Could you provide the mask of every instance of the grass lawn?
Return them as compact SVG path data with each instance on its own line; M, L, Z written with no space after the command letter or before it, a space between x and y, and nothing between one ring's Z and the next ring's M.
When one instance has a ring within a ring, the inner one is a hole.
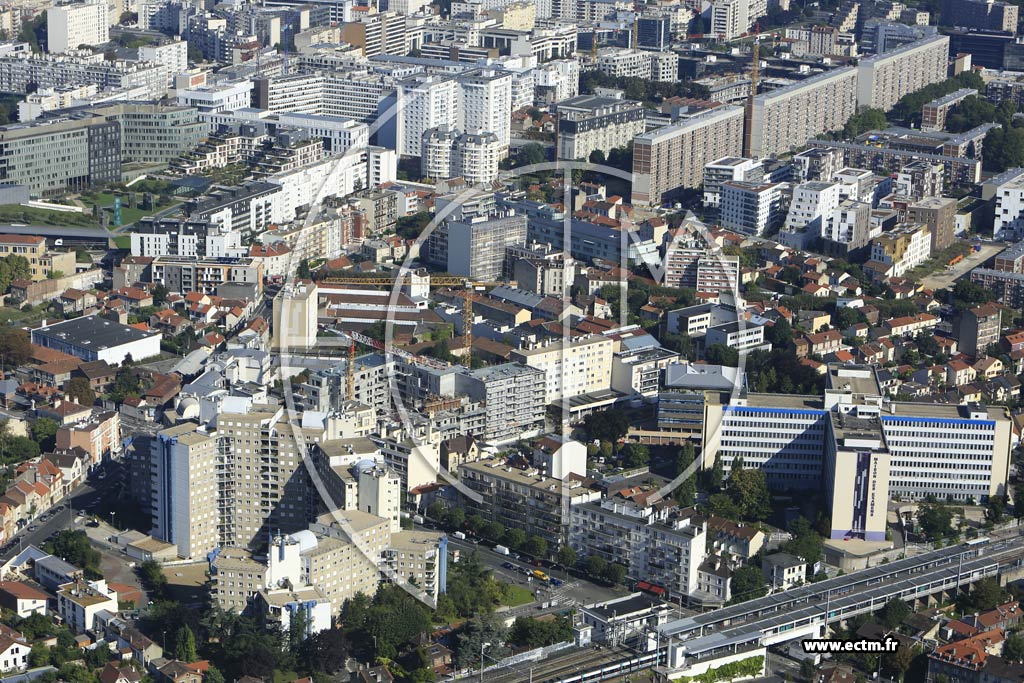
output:
M131 249L131 240L130 235L120 235L114 238L114 242L118 249Z
M531 591L524 587L513 584L506 584L502 604L511 607L515 607L531 603L535 601L535 597Z
M91 214L41 209L16 205L0 206L0 222L19 223L30 225L65 226L80 227L98 227Z
M45 310L41 307L31 311L26 312L16 308L3 306L5 307L0 307L0 325L12 325L10 324L22 325L39 322L47 315Z
M122 196L121 217L121 225L127 225L135 223L143 217L166 209L180 202L173 202L165 204L157 204L153 210L146 210L139 208L131 208L128 204L127 196ZM110 193L102 193L90 198L82 197L82 201L89 206L99 205L111 215L110 228L117 228L113 223L113 211L115 196Z

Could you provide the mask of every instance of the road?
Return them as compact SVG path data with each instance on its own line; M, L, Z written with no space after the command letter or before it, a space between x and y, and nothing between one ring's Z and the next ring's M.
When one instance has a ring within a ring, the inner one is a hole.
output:
M987 260L1005 249L1007 245L1000 242L981 242L981 252L973 251L960 262L951 268L934 273L921 279L921 285L926 288L932 289L947 288L971 269L981 266Z
M538 603L547 602L555 603L545 611L559 611L579 605L605 601L628 593L624 588L607 587L598 585L571 575L567 576L563 569L544 569L546 573L559 580L565 581L564 585L558 587L550 586L534 580L530 580L522 573L502 566L506 561L518 566L528 566L527 562L516 560L513 555L505 556L482 544L475 544L468 540L462 540L449 536L449 547L458 549L463 557L475 551L481 562L500 580L532 590L537 600L533 603L508 610L502 615L517 616L534 615L544 612Z
M79 486L66 498L57 505L33 520L27 527L13 537L0 551L0 558L5 562L25 547L33 544L40 548L50 536L64 529L73 528L75 524L75 517L81 515L84 510L93 509L118 489L123 481L120 466L109 462L98 470L108 473L105 479L92 478Z

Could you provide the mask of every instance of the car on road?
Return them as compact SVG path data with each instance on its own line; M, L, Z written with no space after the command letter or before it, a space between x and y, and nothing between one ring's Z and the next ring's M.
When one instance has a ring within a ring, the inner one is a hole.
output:
M552 586L557 587L561 586L564 582L561 580L552 577L548 580Z
M501 566L506 569L513 570L517 567L511 562L507 561L503 562Z
M33 531L37 530L38 527L35 525L31 525L28 527L28 531Z

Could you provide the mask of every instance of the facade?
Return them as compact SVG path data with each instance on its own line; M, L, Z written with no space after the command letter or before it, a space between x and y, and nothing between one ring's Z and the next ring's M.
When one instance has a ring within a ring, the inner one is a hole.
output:
M177 546L177 556L184 558L202 558L220 545L219 525L220 521L219 495L217 478L210 475L221 467L222 457L216 435L205 432L194 423L187 422L162 431L150 443L151 505L154 537Z
M906 225L871 240L871 260L885 267L880 271L889 277L898 277L927 260L931 253L931 236L927 225Z
M48 251L45 239L39 236L9 234L11 235L0 235L0 258L15 255L24 257L29 262L30 278L34 283L51 278L51 274L59 272L68 275L75 273L75 260L73 252L54 252Z
M546 390L546 378L543 370L516 363L509 363L461 372L455 376L455 390L483 403L485 414L484 428L479 437L488 443L495 444L508 443L539 434L543 431Z
M949 54L949 37L936 35L903 46L895 50L861 60L857 67L857 105L888 111L905 95L946 79Z
M972 96L977 96L978 90L965 88L953 92L925 104L922 108L922 115L921 130L926 131L941 131L945 130L946 119L949 112L966 98ZM983 3L991 6L998 3ZM1011 6L1016 14L1016 6ZM1016 23L1016 17L1013 22Z
M102 611L114 613L118 611L117 595L107 587L105 580L87 582L79 580L59 586L57 593L57 612L71 631L80 634L98 628L97 614Z
M954 198L933 196L925 198L909 206L907 217L911 222L927 225L931 235L931 252L936 253L952 245L955 239L955 229L957 209L957 202Z
M720 187L720 221L722 226L745 234L760 235L773 233L781 226L785 213L782 206L784 183L759 183L731 181L722 183Z
M757 95L753 105L750 155L758 159L789 152L805 145L808 139L824 132L842 129L846 122L857 110L858 70L853 67L841 67L781 88Z
M865 531L884 534L885 500L899 495L903 500L943 499L986 501L990 495L1002 495L1006 488L1010 442L1010 421L1003 409L968 405L943 405L886 401L871 366L829 366L825 397L751 394L733 398L708 394L704 425L704 468L713 466L715 457L723 458L722 465L727 472L737 458L742 458L743 466L764 470L770 487L776 490L816 490L820 485L833 492L833 520L834 537L864 536ZM851 413L845 423L833 414Z
M613 149L630 145L634 137L645 131L645 115L641 103L627 100L591 95L584 95L557 103L558 121L558 154L560 159L576 159L589 160L591 153L598 150L607 155Z
M78 49L82 45L90 47L102 45L109 41L110 14L106 0L85 0L84 2L55 6L46 14L47 24L47 51L52 54L59 54Z
M510 359L544 371L546 380L545 403L550 404L574 397L609 389L612 372L612 360L614 343L611 339L598 335L590 335L564 343L554 343L541 348L516 350L511 353Z
M476 280L493 281L500 279L503 275L507 248L525 244L527 237L527 217L512 212L505 214L484 215L457 221L449 221L442 229L447 238L445 267L449 273L468 277Z
M726 105L709 110L667 126L636 136L633 143L633 167L632 204L647 206L659 206L682 190L702 186L704 165L727 156L739 156L743 146L743 108Z
M629 498L617 496L571 508L569 543L581 558L597 556L609 563L618 563L627 567L627 576L632 579L652 583L666 588L671 599L682 599L698 590L698 567L704 558L707 536L706 521L693 510L647 503L645 495Z
M572 511L576 506L601 500L600 492L588 488L576 477L561 481L545 476L536 468L521 469L510 467L501 459L485 459L474 462L464 463L459 466L460 481L468 488L481 496L482 502L468 501L469 511L479 514L486 520L500 523L507 529L521 529L528 535L538 535L548 543L549 553L553 554L568 542Z
M720 206L721 192L720 187L723 182L730 181L755 182L760 181L763 177L763 169L758 161L741 157L724 157L705 165L703 181L703 203L705 207L716 208Z

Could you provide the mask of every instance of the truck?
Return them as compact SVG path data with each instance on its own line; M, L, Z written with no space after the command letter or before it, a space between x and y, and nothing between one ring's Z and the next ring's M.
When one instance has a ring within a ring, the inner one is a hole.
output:
M413 515L412 519L413 523L420 525L424 524L425 520L423 516L416 514L418 515Z
M466 540L466 534L460 531L452 532L452 536L460 540Z
M500 545L494 545L494 552L506 556L510 555L510 550L506 546Z

